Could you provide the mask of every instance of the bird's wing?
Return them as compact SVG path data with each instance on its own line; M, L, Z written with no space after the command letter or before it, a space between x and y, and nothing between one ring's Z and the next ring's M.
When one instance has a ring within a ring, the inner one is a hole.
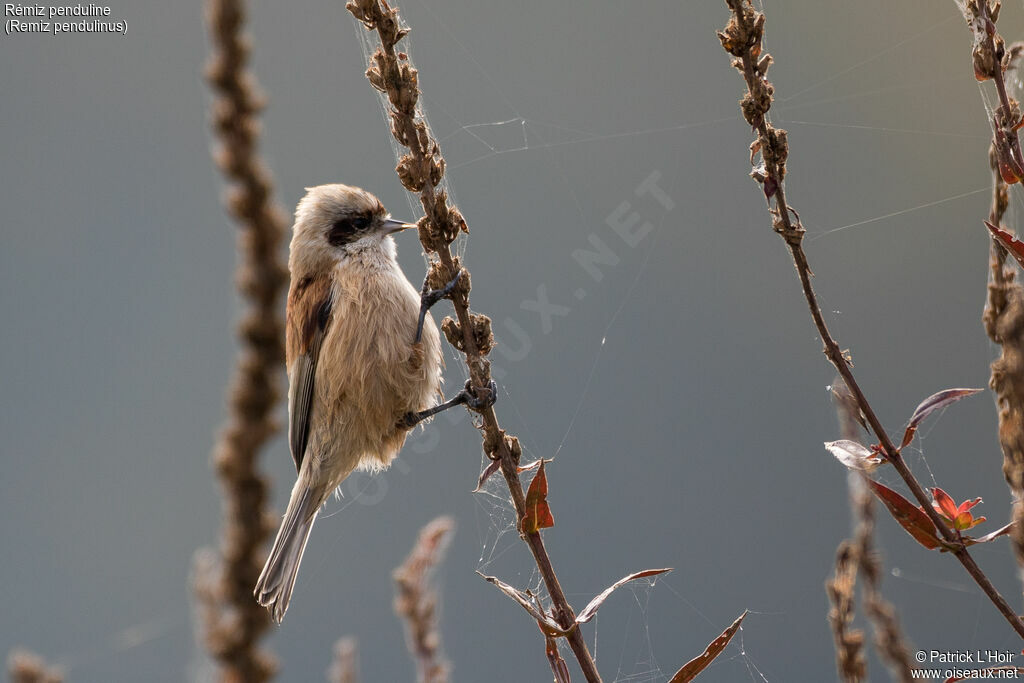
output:
M303 280L292 286L289 297L287 328L287 360L290 371L289 440L290 449L298 472L301 467L308 441L316 371L320 351L331 317L332 303L329 278Z

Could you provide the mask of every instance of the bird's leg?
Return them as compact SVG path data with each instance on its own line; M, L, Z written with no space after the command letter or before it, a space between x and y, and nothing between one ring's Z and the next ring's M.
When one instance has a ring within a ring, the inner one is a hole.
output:
M425 278L421 292L421 302L418 320L418 324L414 344L420 343L421 339L427 311L440 300L448 296L452 291L462 275L462 270L460 269L453 279L443 287L438 289L429 289L428 280Z
M478 411L484 410L496 403L497 393L497 387L493 380L489 381L486 396L481 398L477 396L471 380L467 380L464 389L450 400L419 412L408 412L399 422L399 426L410 429L423 420L455 406L465 404L472 409Z

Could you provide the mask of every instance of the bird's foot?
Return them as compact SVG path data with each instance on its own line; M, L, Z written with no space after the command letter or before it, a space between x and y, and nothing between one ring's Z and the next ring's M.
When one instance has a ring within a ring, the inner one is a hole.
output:
M490 380L483 396L477 396L477 390L472 384L471 380L467 380L464 388L457 395L445 402L431 408L422 411L406 413L398 422L399 428L410 429L422 421L452 407L464 404L478 412L486 409L495 404L497 397L497 387L494 381Z
M414 342L416 345L421 341L425 318L427 311L437 302L451 294L462 275L462 268L444 287L437 289L429 289L427 280L424 281L421 291L421 301L416 334Z
M478 389L472 385L471 380L467 380L464 388L460 394L465 396L464 400L468 407L479 412L487 409L495 404L497 399L497 387L494 380L489 380L488 385L483 391L484 396L478 396Z

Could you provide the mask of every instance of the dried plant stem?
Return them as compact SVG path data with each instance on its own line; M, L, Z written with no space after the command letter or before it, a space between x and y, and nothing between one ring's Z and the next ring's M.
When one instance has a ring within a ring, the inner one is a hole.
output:
M911 650L902 631L895 609L884 598L881 592L881 562L873 547L874 519L874 501L862 473L851 473L860 484L853 492L852 505L858 521L852 551L856 558L859 570L864 579L864 600L865 610L873 625L875 636L875 645L894 677L903 683L915 680L911 672L914 668L910 654Z
M812 272L802 246L805 231L796 212L787 202L785 192L786 159L789 153L786 131L772 127L767 114L772 102L773 88L765 75L771 63L771 57L760 52L765 17L755 10L748 0L725 0L733 15L726 29L719 36L724 48L737 59L732 64L742 73L747 86L747 92L741 103L744 117L758 133L751 152L759 152L764 162L763 168L755 169L753 176L762 184L769 201L774 200L774 208L770 208L774 230L780 234L790 251L812 319L823 343L825 355L840 374L856 401L868 424L878 439L882 454L892 465L966 570L1019 635L1024 639L1024 622L1013 610L973 559L964 545L933 508L928 495L907 466L899 450L888 435L853 375L848 359L829 331L811 283Z
M447 683L449 679L449 665L441 652L441 637L437 622L438 593L432 581L434 572L443 560L454 529L454 519L443 515L431 521L421 529L415 544L408 557L393 573L396 591L394 606L396 614L403 619L406 626L408 648L416 663L419 683Z
M209 0L206 14L215 49L206 76L217 95L213 115L217 144L213 158L232 185L225 201L239 225L236 284L249 306L237 330L243 344L230 391L230 414L212 455L224 493L224 518L219 561L206 557L197 562L196 591L201 602L206 648L221 664L221 680L251 683L268 680L277 668L272 656L258 649L258 640L270 625L269 613L258 605L251 595L263 560L262 545L272 528L267 502L269 486L255 463L260 449L279 429L271 414L280 396L278 377L284 361L283 330L279 305L288 277L280 255L286 227L282 212L271 203L272 179L257 155L259 125L256 116L262 105L253 77L246 70L248 47L242 32L244 9L242 0Z
M852 540L847 539L842 541L837 549L834 574L826 583L826 591L830 604L828 616L833 635L836 654L837 673L844 683L860 683L867 679L867 661L865 656L863 631L853 627L856 602L856 587L860 556L860 546ZM839 376L832 384L832 392L836 402L841 438L857 441L859 409L852 395ZM855 517L860 516L856 496L866 488L860 472L850 471L848 475L851 508Z
M867 478L862 471L850 470L848 476L851 509L856 523L853 538L842 542L837 551L835 575L826 585L832 607L829 616L836 644L838 673L846 683L859 683L867 679L867 664L863 649L863 631L853 628L856 580L859 574L864 576L864 597L865 609L875 631L875 644L894 677L905 683L913 680L910 651L894 608L883 597L881 591L882 566L880 558L874 549L874 500L870 491ZM858 424L863 420L859 406L841 378L837 377L833 383L832 392L838 404L837 410L842 438L855 441L859 438Z
M329 683L359 683L360 679L359 673L358 650L358 643L354 637L342 637L337 640L333 648L333 660L328 670L326 678Z
M995 392L998 411L1000 447L1003 453L1003 473L1014 499L1012 507L1013 526L1010 536L1018 566L1024 571L1024 290L1016 279L1016 265L1006 263L1006 250L993 239L990 248L990 277L987 300L983 318L986 331L991 340L1002 347L1000 356L992 362L989 386ZM993 201L989 216L989 222L1004 229L1001 220L1008 203L1008 187L999 174L993 145L990 153L993 169Z
M836 654L837 672L841 680L847 683L860 683L867 678L867 664L863 647L864 636L862 631L852 627L855 614L855 593L858 565L858 557L853 543L849 540L843 540L837 549L834 574L825 584L830 604L828 616L832 630ZM860 474L850 473L851 478Z
M367 76L373 86L386 94L391 105L390 111L392 132L396 140L410 151L400 161L396 171L408 191L419 193L425 216L420 222L420 239L426 252L433 259L428 281L436 285L451 280L456 273L463 272L458 286L451 296L458 320L445 319L442 328L449 342L465 354L472 384L479 397L488 392L491 379L488 354L493 343L490 319L485 316L471 313L469 306L470 274L452 254L450 246L460 231L469 231L458 209L448 206L446 192L439 188L444 172L444 162L437 143L417 108L419 77L405 55L396 51L395 46L409 31L400 27L398 11L381 0L354 0L345 6L367 29L376 31L381 44L372 57ZM581 632L575 624L575 615L561 587L540 533L525 531L520 534L530 549L550 597L552 616L569 633L566 637L586 680L593 683L602 680ZM526 513L525 494L519 477L518 466L521 450L518 440L501 429L493 406L479 411L482 424L484 450L491 459L500 462L500 469L509 489L520 525Z
M63 675L59 668L51 668L39 655L23 649L16 649L11 651L8 657L7 667L10 683L63 683Z
M1000 447L1003 453L1003 473L1014 499L1012 510L1013 526L1010 536L1018 566L1024 572L1024 289L1017 280L1017 266L1006 261L1007 251L995 240L991 240L990 247L988 296L983 316L984 327L989 338L1001 348L1000 356L991 363L990 388L995 392L998 410ZM985 8L974 5L973 9L989 18L982 26L993 25L992 35L986 30L975 57L983 63L992 62L987 74L995 81L1000 100L999 112L1015 110L1005 88L1005 70L1016 68L1024 47L1020 42L1005 49L1005 56L998 60L996 46L1002 44L1002 40L994 30L994 21ZM1005 230L1002 220L1009 203L1008 186L1000 170L1001 162L1000 138L1011 134L1016 140L1016 130L996 134L989 150L989 159L993 177L993 193L988 222ZM996 127L1005 116L998 113L993 121ZM985 60L985 54L991 54L991 60ZM1012 143L1004 149L1013 150Z

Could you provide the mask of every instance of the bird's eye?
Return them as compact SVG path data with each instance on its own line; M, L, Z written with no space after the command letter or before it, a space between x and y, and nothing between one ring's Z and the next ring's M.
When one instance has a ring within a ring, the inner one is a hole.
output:
M358 215L356 216L347 216L336 221L328 232L327 237L329 243L334 246L341 246L357 239L356 233L364 231L368 229L372 222L371 217L364 215Z
M346 218L335 222L332 227L328 232L327 237L329 243L334 246L341 246L352 240L355 229L352 219Z

